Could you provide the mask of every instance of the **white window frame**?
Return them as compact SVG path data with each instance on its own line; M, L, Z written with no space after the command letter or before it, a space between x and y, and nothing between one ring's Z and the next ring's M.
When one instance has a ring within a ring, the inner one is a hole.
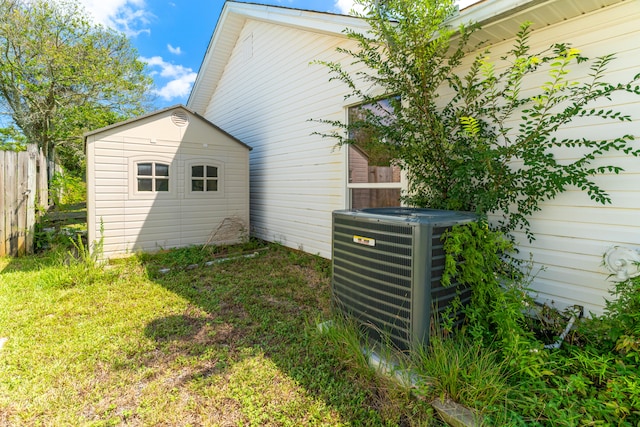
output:
M349 150L347 145L347 149L344 150L345 165L346 199L346 209L352 209L352 189L399 189L401 193L407 188L407 177L405 171L401 167L400 176L400 182L382 183L350 183L350 165ZM356 102L358 103L349 104L344 106L345 123L349 124L349 109L364 104L364 102Z

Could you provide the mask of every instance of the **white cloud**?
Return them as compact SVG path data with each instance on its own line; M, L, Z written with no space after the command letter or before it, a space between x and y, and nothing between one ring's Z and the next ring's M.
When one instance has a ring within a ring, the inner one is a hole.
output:
M155 90L154 93L166 101L170 101L174 99L184 97L188 95L195 80L197 75L191 68L166 62L161 56L155 56L150 58L140 57L139 59L147 64L152 70L153 75L169 81L160 88ZM158 81L157 77L154 80Z
M153 15L146 8L145 0L80 0L81 3L96 22L105 26L122 32L128 36L135 36L144 32L150 33L148 26Z
M334 6L340 13L345 14L352 14L353 10L361 14L364 13L364 8L362 5L358 5L354 4L354 0L335 0Z
M179 98L186 97L190 92L192 85L195 80L195 72L192 79L190 76L186 76L183 78L170 81L161 88L155 91L158 96L167 101L170 101L174 99Z
M171 53L175 55L181 55L182 53L182 52L180 47L173 47L170 43L169 45L168 43L167 48L169 51Z

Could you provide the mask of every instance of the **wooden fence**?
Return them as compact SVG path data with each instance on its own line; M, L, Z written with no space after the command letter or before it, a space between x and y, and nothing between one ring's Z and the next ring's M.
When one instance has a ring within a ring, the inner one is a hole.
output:
M33 243L36 218L36 205L46 210L48 203L46 158L35 144L30 144L26 151L19 152L5 151L0 151L0 256L19 256L33 252Z

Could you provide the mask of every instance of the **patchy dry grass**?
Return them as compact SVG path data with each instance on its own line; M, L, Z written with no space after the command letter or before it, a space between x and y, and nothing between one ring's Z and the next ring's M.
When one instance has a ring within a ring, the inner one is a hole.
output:
M342 358L340 344L316 332L315 322L329 318L329 264L326 260L278 247L254 242L249 245L227 248L191 248L125 259L99 269L64 262L64 256L54 253L39 257L0 260L0 337L9 338L0 352L0 425L110 426L115 425L245 426L250 425L430 425L432 417L431 408L366 370ZM239 257L204 267L203 262L222 256L234 256L257 251L252 258ZM172 268L167 274L159 273L164 267Z

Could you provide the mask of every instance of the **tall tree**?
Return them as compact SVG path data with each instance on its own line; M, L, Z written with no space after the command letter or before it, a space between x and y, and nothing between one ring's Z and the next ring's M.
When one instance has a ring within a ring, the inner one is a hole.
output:
M81 169L84 157L82 135L85 131L111 124L124 118L139 114L146 110L151 79L145 73L144 63L138 60L137 51L124 35L92 23L77 2L69 0L0 0L0 101L15 124L24 134L28 142L38 144L50 158L54 149L66 169Z

